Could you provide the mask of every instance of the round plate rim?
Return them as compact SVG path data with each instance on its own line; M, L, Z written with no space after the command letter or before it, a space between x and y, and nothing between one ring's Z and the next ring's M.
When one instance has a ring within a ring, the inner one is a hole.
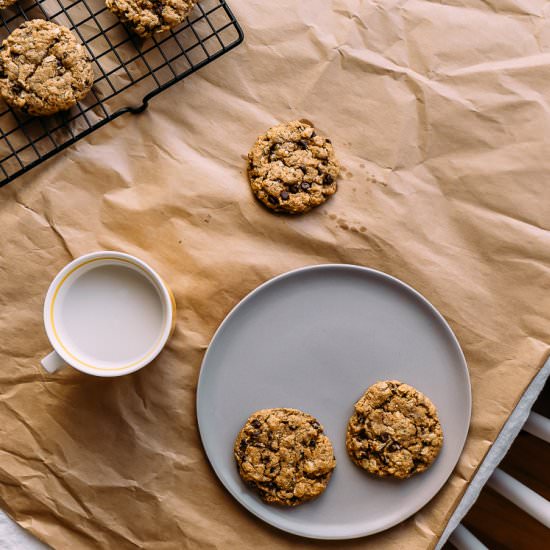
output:
M249 512L271 526L291 534L314 540L350 540L369 536L386 530L398 524L412 516L432 500L451 476L462 454L470 427L472 402L470 377L465 356L456 336L444 317L430 301L418 291L403 281L382 271L354 264L314 264L293 269L275 276L260 284L242 298L229 312L222 321L212 336L202 361L196 391L196 410L198 430L203 449L214 472L225 488L234 499ZM379 277L404 288L418 298L438 319L453 343L463 368L467 390L468 401L465 405L467 412L467 421L454 465L448 476L439 483L428 498L413 512L378 528L361 531L351 535L316 535L279 524L264 516L261 508L254 508L243 501L229 488L223 474L210 458L210 451L201 430L201 389L204 384L204 368L207 362L209 353L217 337L230 320L248 301L268 287L280 281L310 271L355 271Z

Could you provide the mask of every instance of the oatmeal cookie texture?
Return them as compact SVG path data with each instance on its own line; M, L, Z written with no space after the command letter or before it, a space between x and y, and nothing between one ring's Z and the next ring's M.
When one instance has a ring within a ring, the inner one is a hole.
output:
M275 126L259 137L248 155L248 177L254 195L266 206L274 211L294 214L303 213L324 203L337 189L336 179L339 173L339 168L330 139L320 136L310 124L304 121L297 120Z
M93 71L86 49L79 43L68 28L44 20L32 20L24 23L10 34L2 43L0 54L0 95L11 106L32 115L49 115L68 109L85 97L93 83Z
M443 441L443 436L436 409L427 397L411 386L397 381L384 381L371 385L355 405L355 411L349 421L346 439L346 446L351 459L360 467L371 473L382 477L391 476L402 479L424 471L431 465L440 451Z
M326 488L336 463L331 442L325 434L322 425L312 416L296 409L276 408L260 410L251 415L237 437L234 448L234 454L241 478L250 486L254 488L265 502L287 506L296 506L319 496Z
M155 33L160 33L168 30L180 24L190 13L197 2L194 0L106 0L106 4L109 10L119 17L123 23L138 35L144 38L150 36Z

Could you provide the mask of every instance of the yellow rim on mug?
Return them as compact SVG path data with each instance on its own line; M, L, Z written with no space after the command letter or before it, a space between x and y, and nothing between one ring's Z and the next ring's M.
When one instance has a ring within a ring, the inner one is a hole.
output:
M150 273L138 264L128 259L117 257L101 257L91 259L83 262L72 269L64 276L58 284L54 292L50 306L50 321L55 338L65 353L75 361L88 368L101 371L119 371L131 368L153 356L166 330L166 320L164 323L161 334L150 351L138 360L122 367L110 368L97 367L81 360L68 350L60 338L54 320L54 305L59 292L62 286L71 275L78 270L88 264L99 261L114 261L127 263L137 268L145 274L150 280ZM171 291L167 285L165 285L172 307L171 331L169 336L172 334L175 327L175 311L176 307L175 300Z

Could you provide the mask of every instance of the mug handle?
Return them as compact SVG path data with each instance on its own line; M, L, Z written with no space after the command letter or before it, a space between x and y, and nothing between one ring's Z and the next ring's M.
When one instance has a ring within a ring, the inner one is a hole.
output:
M67 366L67 364L62 358L56 351L52 351L52 352L42 359L41 362L42 367L49 373L54 373L59 370Z

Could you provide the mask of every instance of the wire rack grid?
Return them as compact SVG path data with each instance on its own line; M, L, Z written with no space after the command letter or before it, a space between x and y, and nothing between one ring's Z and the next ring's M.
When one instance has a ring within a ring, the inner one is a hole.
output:
M224 0L204 0L196 5L186 22L171 31L143 40L130 33L106 7L104 0L21 0L9 8L0 11L0 41L27 19L47 19L69 28L86 47L92 60L95 79L92 89L85 99L68 111L48 117L32 117L13 109L0 100L0 186L8 183L70 145L126 112L138 113L144 110L152 97L224 54L242 42L243 36L241 28ZM142 97L140 104L128 105L129 99L125 93L132 86L132 97Z

